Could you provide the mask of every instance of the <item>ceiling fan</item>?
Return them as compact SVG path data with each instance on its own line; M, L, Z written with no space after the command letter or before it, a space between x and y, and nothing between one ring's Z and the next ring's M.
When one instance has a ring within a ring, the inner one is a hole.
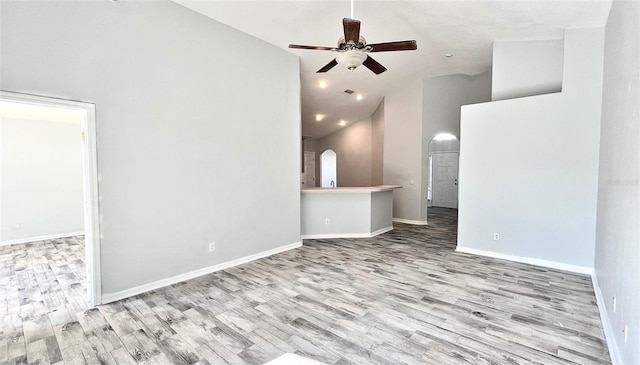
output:
M368 53L373 52L400 51L417 49L417 44L415 40L401 41L371 44L367 44L365 38L360 35L360 21L350 18L344 18L343 23L344 37L339 38L337 47L308 46L302 45L290 44L289 48L313 50L327 50L337 52L336 58L316 72L323 73L328 71L338 64L344 65L348 70L355 70L358 66L363 65L376 74L380 74L386 71L387 69L368 55Z

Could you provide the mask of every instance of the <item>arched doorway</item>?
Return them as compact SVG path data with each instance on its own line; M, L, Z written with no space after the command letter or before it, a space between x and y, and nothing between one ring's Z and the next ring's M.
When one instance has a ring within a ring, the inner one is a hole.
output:
M321 187L337 187L337 156L334 150L328 149L321 153L320 175L321 179Z

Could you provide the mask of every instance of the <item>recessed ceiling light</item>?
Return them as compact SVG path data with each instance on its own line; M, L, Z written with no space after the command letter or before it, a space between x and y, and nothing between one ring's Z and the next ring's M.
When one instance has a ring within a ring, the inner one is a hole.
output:
M317 121L321 121L325 116L326 115L320 114L316 114L315 116L315 120Z
M444 56L448 58L452 57L453 55L450 53L445 53Z
M346 125L346 121L342 120L340 120L339 124L338 122L339 126L344 126Z
M321 80L318 85L321 88L325 88L329 85L328 84L326 81L322 80Z
M356 97L357 100L359 101L363 99L363 98L362 94L358 94Z

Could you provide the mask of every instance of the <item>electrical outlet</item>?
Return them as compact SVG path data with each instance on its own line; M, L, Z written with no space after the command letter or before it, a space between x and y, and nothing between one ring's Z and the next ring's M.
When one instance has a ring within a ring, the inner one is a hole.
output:
M209 246L209 252L214 252L216 248L215 246L215 242L210 242L208 248Z
M614 314L616 312L616 308L617 300L615 296L613 297L612 306L612 310Z
M499 241L500 237L499 233L494 233L493 236L493 240L495 241Z
M627 343L628 337L628 325L625 325L624 332L624 343Z
M328 218L325 219L325 224L328 225L330 224L330 219Z

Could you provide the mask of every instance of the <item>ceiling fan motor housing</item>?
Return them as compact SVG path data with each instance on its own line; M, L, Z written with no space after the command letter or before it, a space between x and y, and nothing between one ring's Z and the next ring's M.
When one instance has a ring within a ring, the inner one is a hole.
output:
M353 41L346 42L344 38L345 37L340 37L338 41L336 51L343 51L352 49L365 50L369 50L372 48L366 46L366 39L360 35L358 43L354 43Z

